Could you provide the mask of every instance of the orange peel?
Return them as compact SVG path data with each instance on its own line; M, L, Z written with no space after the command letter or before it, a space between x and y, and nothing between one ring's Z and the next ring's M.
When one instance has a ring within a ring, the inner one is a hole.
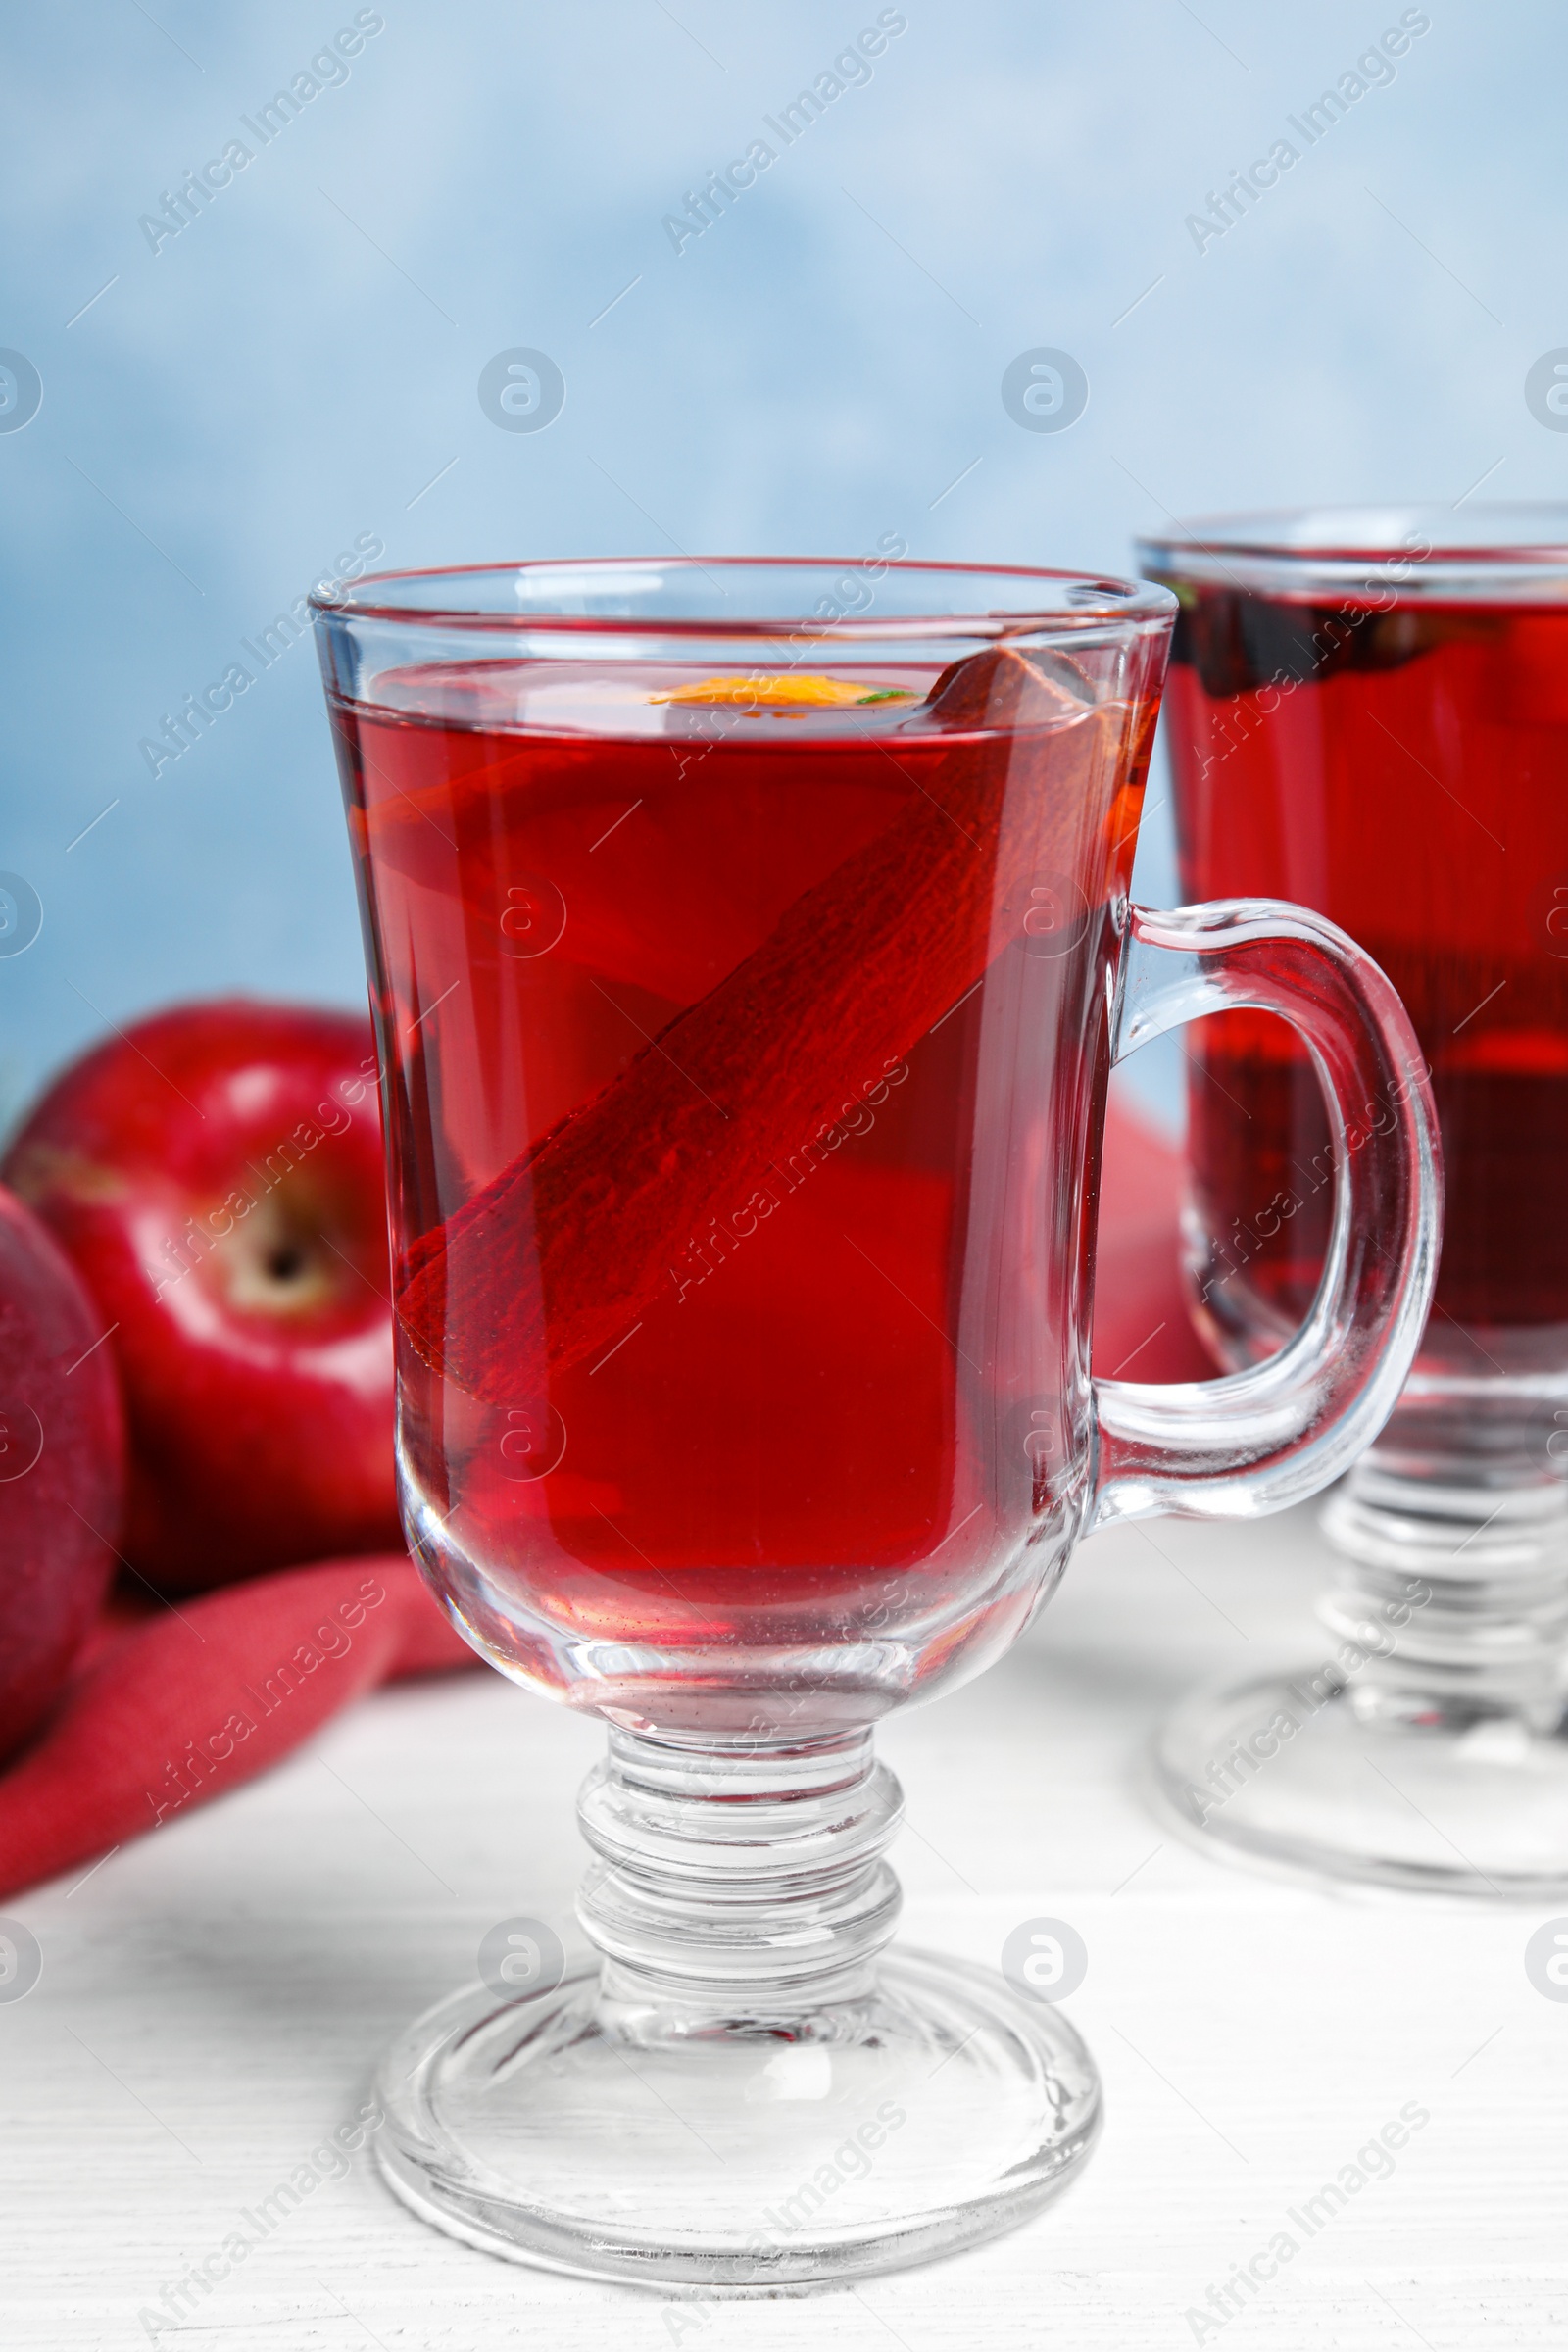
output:
M729 674L714 676L648 698L655 704L782 710L852 707L913 698L907 689L868 687L864 682L841 680L818 674L751 675Z

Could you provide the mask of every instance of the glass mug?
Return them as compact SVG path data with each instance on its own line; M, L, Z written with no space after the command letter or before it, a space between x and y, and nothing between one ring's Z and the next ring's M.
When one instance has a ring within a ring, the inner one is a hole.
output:
M884 1857L901 1800L870 1740L878 1717L979 1672L1013 1640L1091 1526L1159 1511L1250 1517L1315 1492L1372 1436L1396 1395L1427 1309L1439 1207L1430 1110L1409 1023L1377 967L1320 918L1263 901L1154 913L1129 906L1126 890L1174 603L1163 589L1035 570L740 561L543 563L367 578L319 608L319 641L358 869L383 1076L398 1338L400 1480L410 1545L456 1625L499 1670L612 1726L579 1812L594 1856L578 1909L596 1957L567 1969L533 1933L512 1977L461 1992L413 2027L382 2067L380 2159L396 2192L433 2224L497 2252L593 2276L759 2289L852 2277L928 2257L1017 2223L1074 2177L1100 2128L1098 2078L1030 1955L1013 1980L888 1945L901 1898ZM1306 1326L1269 1365L1189 1388L1089 1378L1097 1175L1109 1063L1150 1036L1229 1004L1264 1004L1298 1025L1347 1128L1373 1095L1399 1107L1339 1158L1341 1201L1327 1272Z
M1276 891L1333 917L1369 949L1399 990L1430 1066L1444 1148L1447 1211L1432 1317L1394 1418L1323 1513L1334 1572L1320 1611L1328 1638L1308 1663L1193 1697L1162 1735L1157 1765L1163 1795L1189 1828L1236 1855L1335 1875L1478 1896L1568 1891L1568 1232L1561 1197L1568 1147L1568 506L1500 505L1264 514L1197 522L1142 546L1144 565L1181 599L1166 709L1184 889L1196 894ZM1282 1342L1313 1299L1327 1238L1329 1134L1310 1065L1279 1023L1238 1011L1190 1042L1191 1269L1200 1319L1222 1362L1250 1364Z

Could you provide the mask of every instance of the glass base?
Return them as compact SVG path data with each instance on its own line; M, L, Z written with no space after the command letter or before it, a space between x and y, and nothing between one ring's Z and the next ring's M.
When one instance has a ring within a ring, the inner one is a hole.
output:
M872 1989L800 2017L673 2015L644 2001L597 1959L568 1973L553 1990L508 1997L475 1985L427 2012L387 2054L377 2088L387 2120L375 2142L389 2185L424 2221L493 2254L585 2277L731 2294L841 2282L947 2254L1016 2226L1062 2192L1087 2160L1102 2124L1100 2080L1079 2036L1058 2009L1014 1993L999 1975L904 1949L881 1959Z
M1393 1691L1382 1686L1326 1680L1322 1663L1194 1693L1181 1703L1156 1739L1153 1771L1159 1811L1191 1841L1218 1856L1315 1880L1355 1881L1415 1891L1535 1901L1568 1895L1568 1741L1561 1719L1543 1722L1539 1710Z

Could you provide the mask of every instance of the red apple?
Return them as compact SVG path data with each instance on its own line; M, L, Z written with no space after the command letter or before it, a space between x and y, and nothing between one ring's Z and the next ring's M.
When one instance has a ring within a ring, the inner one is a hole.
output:
M165 1590L193 1591L292 1562L401 1545L394 1494L392 1321L375 1054L368 1020L347 1013L238 998L174 1007L121 1033L69 1067L36 1105L0 1170L51 1228L95 1298L121 1372L130 1434L130 1492L122 1548L134 1569Z
M71 1264L36 1217L12 1195L0 1189L0 1760L12 1754L47 1713L100 1609L113 1567L122 1502L124 1435L114 1362L103 1340L104 1322Z

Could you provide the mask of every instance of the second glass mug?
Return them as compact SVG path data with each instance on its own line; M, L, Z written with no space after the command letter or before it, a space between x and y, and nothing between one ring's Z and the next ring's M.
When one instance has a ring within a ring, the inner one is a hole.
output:
M531 1944L521 1985L465 1989L414 2025L383 2064L381 2161L396 2193L435 2225L493 2251L586 2275L742 2290L846 2278L926 2258L1013 2226L1073 2179L1101 2126L1099 2082L1080 2038L1024 1969L1004 1977L889 1944L900 1895L884 1857L901 1797L870 1738L881 1715L976 1674L1011 1642L1091 1527L1159 1511L1248 1518L1316 1492L1376 1433L1397 1395L1428 1309L1440 1211L1431 1104L1409 1022L1378 967L1322 918L1265 900L1148 912L1126 893L1174 603L1162 588L1041 571L738 560L533 564L368 578L319 609L319 641L358 866L382 1065L398 1331L400 1478L410 1544L456 1625L510 1678L610 1721L610 1751L579 1804L593 1862L578 1906L596 1957L564 1970ZM1321 1073L1337 1139L1338 1203L1321 1290L1302 1329L1271 1362L1210 1383L1165 1388L1089 1377L1097 1177L1110 1061L1178 1023L1234 1004L1267 1007L1295 1023Z
M1397 986L1431 1068L1446 1169L1446 1232L1431 1319L1395 1415L1323 1512L1325 1579L1315 1646L1183 1702L1155 1744L1155 1778L1165 1811L1213 1853L1277 1868L1446 1894L1539 1900L1568 1890L1568 1264L1561 1208L1568 1075L1568 505L1306 510L1207 518L1144 544L1146 565L1181 598L1166 710L1183 887L1196 893L1270 890L1309 903L1363 940ZM1310 1073L1278 1023L1242 1012L1191 1037L1189 1265L1199 1313L1222 1363L1267 1355L1313 1295L1324 1226L1323 1119Z

